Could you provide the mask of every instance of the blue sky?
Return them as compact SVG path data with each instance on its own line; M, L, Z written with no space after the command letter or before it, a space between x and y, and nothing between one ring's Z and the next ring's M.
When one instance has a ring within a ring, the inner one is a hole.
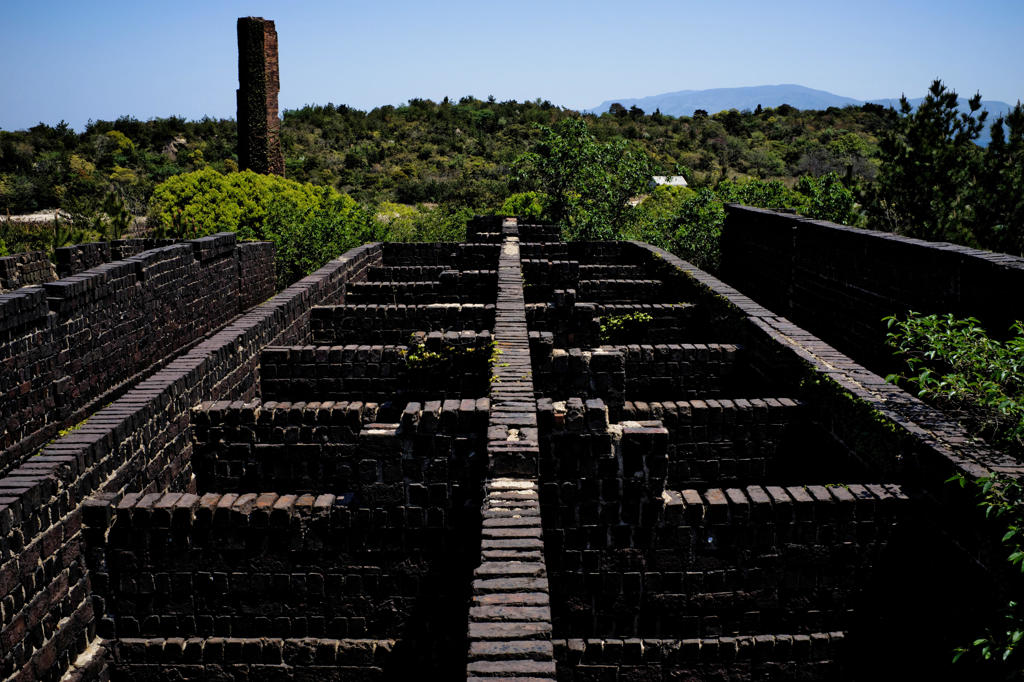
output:
M955 2L949 0L836 2L675 0L641 5L600 0L559 2L413 1L374 2L187 0L172 2L0 0L0 129L13 130L64 119L80 130L88 119L110 119L126 114L142 119L166 115L234 117L237 80L235 21L238 16L262 16L276 21L280 44L282 109L329 101L366 109L411 99L493 95L500 100L541 98L571 108L590 108L607 99L637 97L684 89L795 83L861 99L922 95L936 76L964 96L980 90L985 98L1014 102L1024 97L1024 4L1022 0Z

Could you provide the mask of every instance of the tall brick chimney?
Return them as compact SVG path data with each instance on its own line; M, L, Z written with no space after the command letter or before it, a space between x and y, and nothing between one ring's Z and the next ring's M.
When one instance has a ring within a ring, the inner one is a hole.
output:
M278 117L279 76L278 57L278 41L274 22L258 17L242 17L237 20L239 79L239 88L237 92L238 155L240 168L265 174L269 173L283 176L285 171L280 136L280 121Z

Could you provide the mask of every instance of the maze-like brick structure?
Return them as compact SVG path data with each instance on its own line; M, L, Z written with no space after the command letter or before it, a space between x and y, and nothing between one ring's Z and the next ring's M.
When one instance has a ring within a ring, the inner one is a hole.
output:
M466 244L366 244L212 334L0 482L4 530L3 675L28 679L74 679L405 680L413 678L487 680L831 680L876 677L878 660L893 674L944 671L949 646L973 634L973 616L998 600L985 569L988 537L965 520L974 501L948 496L941 482L954 472L1012 471L1015 461L972 444L933 411L724 284L661 250L633 242L562 242L554 227L480 218L469 226ZM962 597L934 598L948 578L976 585Z

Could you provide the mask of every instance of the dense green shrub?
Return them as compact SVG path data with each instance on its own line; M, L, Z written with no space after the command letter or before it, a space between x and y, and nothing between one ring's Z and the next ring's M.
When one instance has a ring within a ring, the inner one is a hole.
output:
M234 231L243 239L268 240L276 244L278 283L282 287L311 272L349 249L369 241L460 241L465 239L466 224L473 214L472 209L449 206L409 205L384 202L373 213L357 204L353 199L330 188L301 183L272 175L261 175L248 171L223 174L208 168L170 178L155 189L148 219L160 236L192 238L222 231Z
M162 236L192 238L223 231L236 231L246 238L262 238L265 225L271 217L269 213L272 199L278 207L290 206L301 213L324 205L343 196L329 188L300 183L273 175L262 175L249 171L223 174L211 168L204 169L171 177L155 188L149 207L149 225Z
M911 312L904 321L891 316L886 319L890 329L887 341L897 357L904 359L908 370L906 374L890 375L888 379L916 389L919 396L954 412L967 427L996 444L1018 453L1024 452L1024 324L1018 320L1012 327L1013 336L1005 342L990 338L976 318L959 319L951 315L923 315Z
M978 658L991 666L991 679L1024 680L1024 665L1021 654L1024 649L1024 603L1022 599L1020 576L1024 571L1024 485L1019 478L997 473L970 481L964 476L959 474L948 480L965 488L970 486L979 498L978 506L982 508L985 518L1000 525L1001 543L1009 564L1018 570L1015 576L1016 580L1009 591L1017 597L1008 599L1006 604L996 616L997 625L989 625L983 635L975 638L969 646L957 647L954 651L953 662L969 656Z
M550 220L549 211L551 202L550 197L542 192L534 191L528 191L513 194L506 198L497 213L507 216L516 216L525 220L542 222Z
M695 196L696 191L689 187L683 187L663 185L654 188L651 192L638 206L640 212L644 215L644 219L653 220L669 218L677 214L685 202Z
M473 217L474 211L464 207L460 208L448 204L439 206L425 205L412 206L388 202L384 202L377 207L374 217L376 238L382 241L445 241L449 242L465 240L467 223Z
M667 217L654 217L648 216L623 236L648 242L667 250L700 268L714 272L718 267L720 260L720 239L725 217L723 201L713 189L702 188L683 199Z
M907 373L890 375L887 380L915 389L921 398L949 411L970 431L1018 456L1024 453L1024 324L1018 320L1012 327L1013 336L1006 341L992 340L975 318L959 319L951 315L923 315L911 312L904 321L892 316L886 319L890 328L887 341L897 357L902 358L907 366ZM1008 590L1010 597L983 634L954 652L954 661L971 656L993 665L991 679L1022 680L1024 675L1020 658L1024 639L1024 604L1020 577L1024 570L1024 486L1019 479L1003 474L993 474L974 480L958 475L949 480L974 490L986 517L996 522L1007 561L1016 569L1014 581Z
M160 237L192 238L225 231L237 232L241 239L270 240L276 245L278 284L283 286L321 266L346 250L375 237L375 225L367 213L349 197L329 188L300 183L271 175L260 175L250 171L223 174L208 168L170 178L155 188L150 206L149 220Z
M308 207L298 205L286 197L273 197L267 205L267 218L260 234L239 233L245 237L272 241L276 248L276 264L279 288L286 286L321 267L350 249L378 238L376 227L369 214L346 195L335 196Z
M845 225L857 225L860 221L860 215L856 207L855 193L844 185L836 173L831 172L818 177L806 176L800 177L795 188L804 198L804 203L797 207L799 213L815 219L824 220Z

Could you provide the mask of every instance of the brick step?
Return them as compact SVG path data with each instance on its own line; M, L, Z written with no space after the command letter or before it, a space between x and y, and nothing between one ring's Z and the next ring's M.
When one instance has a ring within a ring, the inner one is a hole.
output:
M518 233L524 242L561 242L561 230L557 225L545 224L520 224L518 227Z
M569 397L600 398L617 409L614 416L618 418L619 408L626 400L659 401L691 400L731 395L744 395L761 389L747 372L742 346L735 344L637 344L633 345L604 345L593 349L575 348L552 348L547 356L534 355L534 381L539 392L554 400L563 400Z
M837 553L848 563L857 563L859 551L875 550L885 543L899 519L908 511L910 500L897 484L839 484L795 486L748 486L744 488L664 490L659 499L644 499L651 492L642 487L620 493L613 487L614 497L601 498L601 478L582 479L574 486L544 484L541 497L542 516L545 520L545 542L550 562L556 561L551 552L602 550L618 547L656 548L672 553L675 571L739 568L739 559L756 567L759 559L781 553L788 562L812 566L830 562ZM616 519L613 523L601 523L606 518Z
M537 639L515 640L488 640L479 639L470 641L469 654L470 668L474 661L499 661L503 660L512 661L550 661L553 657L553 649L550 641Z
M366 281L375 282L400 281L426 281L437 280L441 272L450 268L440 265L426 265L378 266L368 267Z
M470 622L468 632L469 640L484 640L495 641L500 640L551 639L552 627L550 622L522 621L511 621L509 622Z
M652 638L626 638L554 639L553 644L558 668L566 672L565 679L592 679L588 674L601 675L610 669L618 673L618 679L632 679L634 674L639 678L668 679L671 671L681 670L698 679L734 679L733 675L740 674L742 679L749 679L749 670L769 672L765 663L791 663L795 665L782 669L776 668L770 677L753 677L756 679L829 679L825 669L811 664L829 664L842 658L846 648L846 633L841 631L800 634L776 633L682 639ZM728 664L728 675L722 676L724 670L712 666L722 663ZM575 671L587 677L574 677L569 671Z
M499 245L486 243L418 242L386 242L381 245L381 266L430 266L443 265L448 269L494 267L498 259Z
M634 280L643 279L647 273L645 268L639 265L629 264L618 265L616 264L587 264L581 263L579 267L580 278L584 280L597 280L620 279Z
M311 312L310 323L313 345L331 345L389 343L397 344L408 343L411 335L417 332L476 330L489 330L494 326L494 303L464 303L388 304L350 304L314 307Z
M256 676L280 674L281 666L306 669L313 675L315 670L327 675L333 667L357 666L368 673L377 672L389 663L394 646L393 639L341 639L317 637L295 638L265 637L236 637L142 638L122 637L105 642L116 660L123 666L122 671L148 676L153 675L153 666L186 664L194 666L209 664L211 675L224 664L246 664ZM156 679L169 679L172 675L158 675Z
M422 398L443 390L451 397L477 397L487 394L492 335L486 330L480 332L466 331L443 333L437 332L415 337L411 345L371 345L266 347L260 354L260 394L264 400L292 401L357 400L384 402L399 396L409 399Z
M401 605L417 600L429 605L445 599L446 575L456 568L442 564L460 548L454 530L444 525L464 502L433 499L431 506L393 505L386 508L366 508L354 503L351 495L235 494L129 493L115 505L112 499L90 507L89 524L98 518L111 525L108 535L110 550L103 595L109 616L101 623L101 636L142 637L274 636L335 638L356 636L393 637L393 616L367 607L367 600L393 599Z
M619 584L620 574L593 574L594 581L603 583L599 592L588 591L585 597L573 589L591 576L568 574L552 577L552 588L556 594L573 594L573 599L566 601L555 600L552 610L558 632L612 632L624 636L646 633L659 636L693 637L743 633L762 634L781 631L794 632L842 629L848 627L859 593L852 579L833 577L835 583L818 587L797 584L798 577L795 573L790 576L793 580L788 587L716 592L665 593L650 589L640 580L639 592L622 591Z
M670 343L728 341L709 323L708 307L686 302L661 302L639 301L625 303L605 302L565 301L566 305L554 305L553 295L540 302L527 304L527 318L531 330L553 333L555 347L595 347L603 343L618 342L656 344ZM629 323L617 337L616 331L607 329L602 335L601 326L610 317L634 316L640 312L651 318Z
M592 264L609 264L613 265L632 264L640 264L642 260L629 244L622 242L591 241L549 242L524 238L521 248L522 257L534 259L569 259Z
M796 436L796 430L807 427L807 414L801 401L783 397L709 399L704 400L652 401L626 400L619 416L622 421L658 419L668 432L666 485L670 487L709 487L709 483L721 486L741 486L775 478L782 472L791 469L794 452L779 450L781 443L791 444Z
M388 304L409 303L419 304L445 302L478 303L493 302L497 279L496 272L492 270L443 270L437 280L417 281L396 281L356 282L346 285L345 302L351 304L380 303Z
M554 660L550 659L546 661L525 660L521 661L492 661L488 660L472 661L467 665L467 681L480 679L492 682L504 680L514 680L518 682L528 682L532 680L553 680L556 672L556 666Z
M580 277L580 262L573 260L551 259L523 259L522 264L524 281L526 289L534 289L543 290L549 293L555 288L576 287Z
M579 300L601 303L614 302L666 302L671 294L659 279L580 279L577 291Z
M352 491L364 503L396 496L410 504L423 506L440 499L439 488L460 498L474 488L478 475L469 453L482 449L490 407L489 398L416 401L385 406L360 402L207 402L192 410L195 445L192 463L199 489L229 492L276 489L302 493ZM437 461L446 461L443 477L437 471Z

